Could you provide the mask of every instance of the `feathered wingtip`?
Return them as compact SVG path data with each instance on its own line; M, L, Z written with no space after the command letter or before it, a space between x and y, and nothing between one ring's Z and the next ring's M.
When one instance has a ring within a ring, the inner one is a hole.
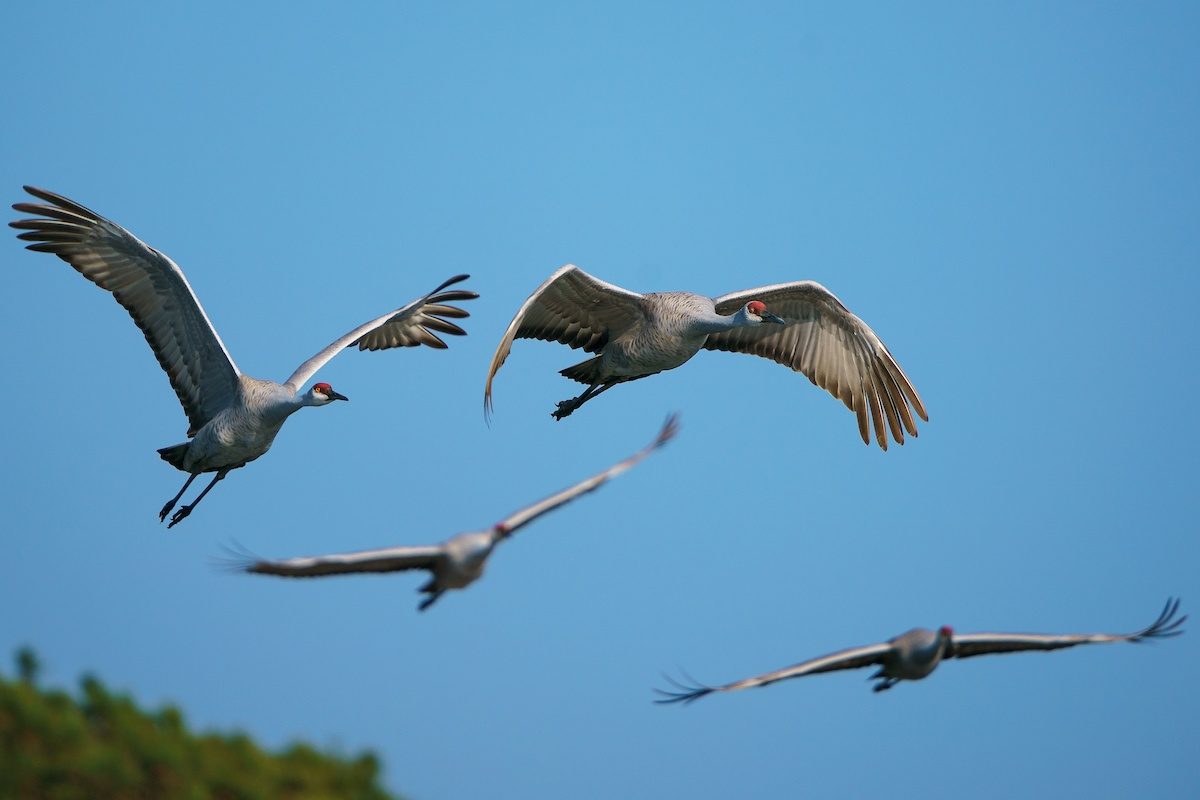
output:
M688 683L681 682L666 673L662 673L663 679L669 683L674 689L661 689L656 687L652 690L661 697L652 702L663 705L680 703L687 705L717 690L716 688L698 682L684 671L680 669L681 674Z
M431 314L459 319L471 316L466 310L440 304L478 299L480 295L474 291L458 289L450 291L443 291L448 287L469 279L470 274L459 274L445 281L427 295L424 301L426 314ZM436 329L455 335L465 335L465 332L456 326L443 320L437 321L446 327Z
M218 570L232 574L239 574L251 572L256 565L264 561L262 557L247 548L235 539L221 545L223 555L209 558L211 566Z
M663 445L670 441L678 433L679 427L679 412L672 412L666 418L653 444L655 448Z
M78 223L80 219L94 221L100 218L94 211L59 194L29 185L21 187L30 195L51 204L49 206L25 202L12 203L12 208L19 212L47 217L48 219L39 222L57 221L71 223ZM33 225L9 223L11 227L20 229L33 227ZM29 223L34 221L16 221Z
M450 286L464 281L470 278L470 274L458 274L446 280L430 292L428 293L427 298L435 295ZM464 294L471 294L477 297L474 292L464 292Z
M486 392L484 398L483 404L484 408L484 418L486 427L490 427L493 415L494 414L492 398L490 392Z
M1186 614L1175 619L1180 605L1180 599L1169 597L1159 617L1149 626L1129 636L1129 641L1136 642L1172 637L1180 635L1184 632L1180 627L1188 618Z
M468 333L450 319L466 319L471 315L466 310L447 303L477 299L479 295L475 292L461 289L442 291L448 287L469 279L469 275L461 274L444 281L430 292L399 309L382 325L347 343L346 348L356 347L362 351L375 351L401 346L406 347L423 345L436 349L447 349L447 344L436 333L440 333L463 337ZM410 320L415 321L415 327L408 327L406 334L397 336L386 332L391 324Z

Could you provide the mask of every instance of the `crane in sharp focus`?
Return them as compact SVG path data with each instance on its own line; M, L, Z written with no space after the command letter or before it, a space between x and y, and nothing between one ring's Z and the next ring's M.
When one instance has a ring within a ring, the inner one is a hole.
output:
M417 607L422 611L426 610L447 590L465 588L482 576L487 561L496 547L528 523L592 491L634 466L671 439L677 431L677 419L673 414L666 421L654 441L636 453L597 474L540 501L519 510L487 529L460 533L439 544L418 546L403 546L340 554L279 560L262 560L245 553L235 553L235 558L228 565L238 571L295 578L306 578L357 573L385 573L409 570L424 570L430 573L429 579L418 591L427 595Z
M113 294L141 330L173 388L189 420L188 441L158 450L161 458L189 475L181 490L160 509L160 521L166 518L198 475L215 472L215 476L191 503L179 507L171 517L168 528L180 523L226 474L265 454L288 416L303 407L318 407L347 398L322 381L302 393L301 387L341 350L356 344L361 351L425 345L442 349L447 346L434 332L463 336L466 332L448 319L468 318L469 313L449 303L477 298L476 292L446 288L468 279L467 275L455 276L422 297L354 328L299 366L283 383L253 378L240 372L179 267L168 257L145 244L126 229L75 202L52 192L28 186L24 190L46 204L15 203L14 210L35 216L10 222L30 250L55 254L89 280Z
M562 375L588 387L578 396L558 403L551 416L560 421L591 399L620 383L639 379L683 365L702 349L738 352L766 357L801 373L844 403L856 415L862 440L869 445L871 422L880 448L888 448L888 429L894 442L903 445L905 432L918 436L913 413L928 422L928 414L917 392L880 338L822 285L808 280L753 288L712 298L685 292L638 294L598 279L569 264L555 271L521 306L506 331L491 361L484 394L485 416L492 410L492 382L518 337L559 342L597 355L561 371Z
M782 680L829 672L875 666L880 668L869 677L876 682L873 692L886 691L902 680L918 680L929 676L943 660L968 658L981 655L1027 651L1052 651L1081 645L1120 642L1139 642L1174 637L1184 632L1179 628L1187 619L1186 615L1177 618L1179 599L1169 599L1158 618L1146 628L1127 634L1088 633L1082 634L955 633L949 625L935 631L918 627L882 643L848 649L800 663L769 673L718 686L686 685L668 678L675 688L671 690L655 689L662 697L657 703L689 703L714 692L727 692L768 685Z

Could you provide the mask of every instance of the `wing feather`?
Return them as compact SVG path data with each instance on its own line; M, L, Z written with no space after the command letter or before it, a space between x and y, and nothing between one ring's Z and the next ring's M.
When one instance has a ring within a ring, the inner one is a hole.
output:
M675 686L673 690L656 690L662 697L657 703L689 703L714 692L727 692L768 685L782 680L841 670L855 669L881 663L892 647L890 643L884 642L840 651L803 662L771 672L718 686L707 686L700 684L686 685L667 678Z
M953 636L953 647L949 657L966 658L980 655L1034 650L1051 651L1086 644L1108 643L1125 641L1136 642L1177 636L1184 632L1179 628L1187 619L1187 615L1177 617L1180 601L1175 598L1169 598L1158 618L1150 625L1135 632L1123 634L1092 633L1070 634L971 633Z
M439 317L467 318L470 313L445 303L474 299L479 296L474 292L462 290L443 291L447 287L466 280L471 276L463 274L450 278L426 295L357 327L332 343L298 367L285 383L297 391L327 363L346 347L357 345L360 350L377 350L424 345L443 350L448 346L433 331L457 335L466 335L462 328Z
M236 566L243 572L299 578L358 573L385 573L416 569L432 569L442 552L440 545L406 546L339 554L278 560L245 560Z
M144 243L123 227L58 194L26 185L24 190L48 204L16 203L13 209L36 216L11 222L9 226L25 231L17 237L30 243L26 249L55 254L92 282L112 293L142 331L161 367L165 371L190 423L189 436L238 398L240 372L179 267L172 260Z
M888 449L888 428L895 443L904 444L902 426L915 438L917 431L910 408L924 421L929 421L923 402L885 345L862 320L848 310L829 290L810 280L744 290L715 298L714 303L718 314L732 314L749 300L762 300L770 311L784 318L788 324L744 327L709 335L706 349L746 353L768 358L802 373L814 383L842 401L856 415L862 440L869 444L872 424L879 447Z
M554 272L520 307L507 329L492 358L485 387L485 414L490 414L492 406L492 386L495 375L508 357L515 338L530 338L557 342L592 353L600 351L610 339L644 318L643 296L597 279L571 264L567 264Z
M504 536L508 536L535 519L585 494L595 490L608 481L630 469L673 438L678 431L678 417L672 413L667 419L654 440L639 451L599 473L553 495L520 510L498 523L496 527Z

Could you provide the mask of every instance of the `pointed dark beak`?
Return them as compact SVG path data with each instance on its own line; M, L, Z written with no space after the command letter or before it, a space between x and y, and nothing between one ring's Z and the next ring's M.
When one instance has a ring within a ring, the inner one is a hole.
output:
M348 401L349 398L335 391L331 391L329 395L332 400L337 400Z
M786 321L777 315L765 310L760 315L764 321L783 325L786 325Z

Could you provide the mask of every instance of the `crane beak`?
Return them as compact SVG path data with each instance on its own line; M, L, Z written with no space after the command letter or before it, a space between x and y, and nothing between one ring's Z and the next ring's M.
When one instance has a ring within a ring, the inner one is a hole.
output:
M349 398L335 391L331 391L329 394L330 400L337 400L348 401Z
M768 311L763 311L760 315L764 322L776 323L777 324L786 325L786 321L777 315Z

